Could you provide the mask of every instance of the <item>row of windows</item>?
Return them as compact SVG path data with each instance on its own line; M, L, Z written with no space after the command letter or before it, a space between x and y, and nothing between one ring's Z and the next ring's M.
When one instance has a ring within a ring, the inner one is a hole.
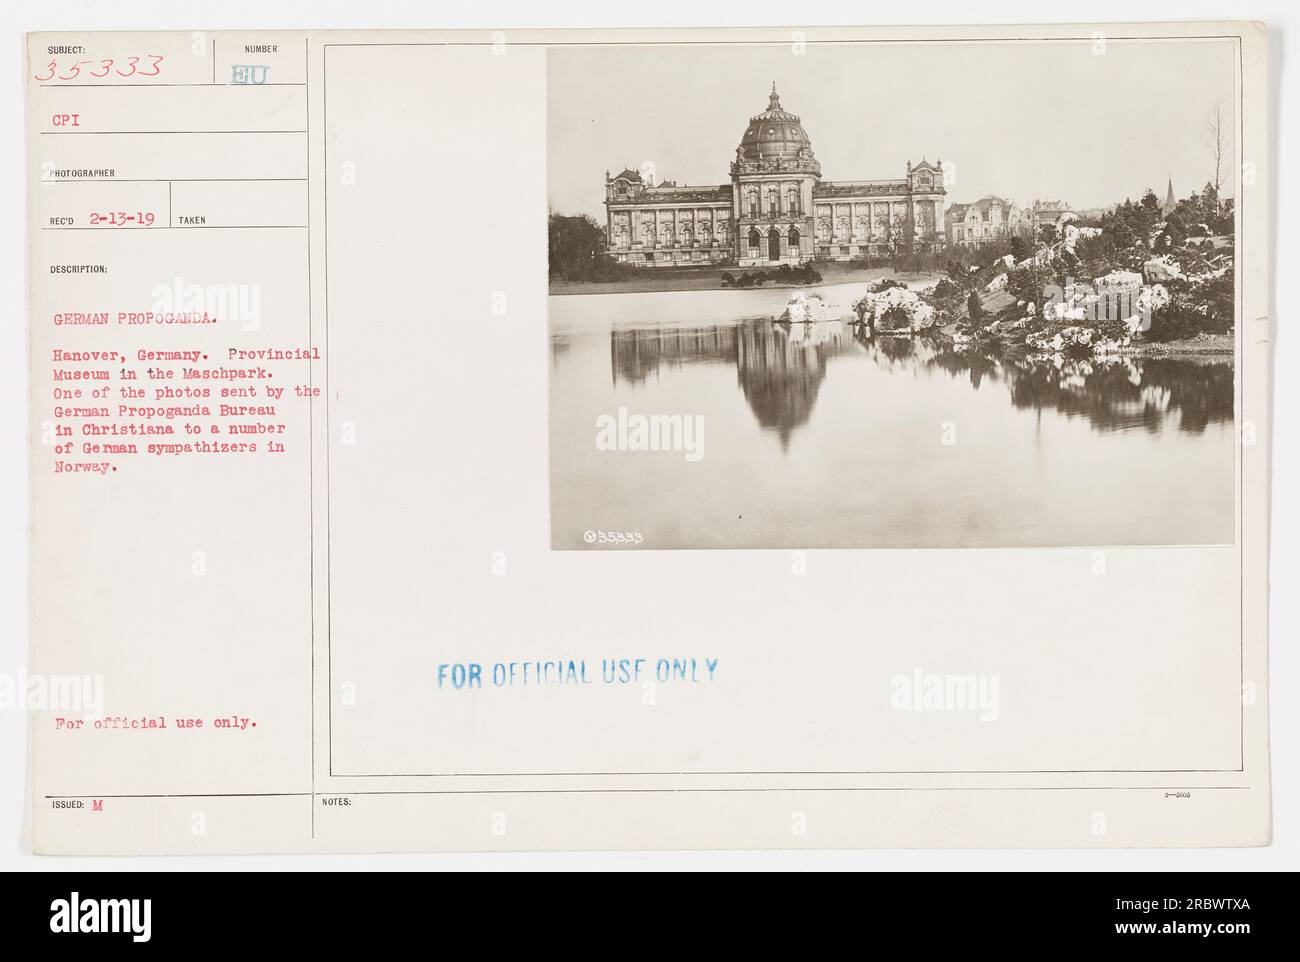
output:
M800 216L800 207L797 196L792 196L788 201L786 212L789 216ZM749 206L749 218L756 219L762 215L756 198L751 198ZM775 217L782 213L774 198L767 208L768 216Z
M779 195L773 190L765 194L765 206L770 217L780 214L781 207ZM746 193L746 203L751 217L760 217L760 206L757 192L751 191ZM800 208L798 192L791 190L786 194L786 209L789 214L795 215L799 214ZM626 200L630 198L630 192L625 184L620 183L615 190L615 199ZM932 186L932 181L928 174L923 174L918 177L917 188L928 188Z
M757 247L761 245L764 236L756 229L750 229L747 239L749 247ZM786 235L791 246L797 246L800 239L800 232L797 228L791 227ZM682 246L691 246L694 239L692 232L688 230L681 235ZM662 238L662 246L674 246L675 240L675 235L666 232ZM653 244L657 237L651 232L646 232L642 241L648 246ZM700 242L706 246L711 242L711 235L707 230L700 234ZM766 234L768 238L782 236L779 231L773 229ZM717 238L720 243L726 244L726 233L720 231ZM615 234L617 239L622 240L626 235L620 231Z
M780 195L776 189L770 189L763 195L764 203L761 208L766 210L769 216L778 216L782 209ZM745 194L745 205L752 219L761 216L761 210L759 200L759 194L757 190L748 190ZM785 209L788 214L797 216L800 212L799 192L795 189L788 189L786 193Z
M757 229L751 229L748 234L748 247L752 250L761 249L763 237ZM800 233L797 228L791 228L786 235L788 248L798 248L800 243ZM768 232L767 238L769 243L778 242L781 236L779 232L774 229Z
M665 231L660 240L653 231L648 229L642 233L642 244L646 247L660 246L665 247L679 246L677 235L670 231ZM685 228L680 235L680 247L690 247L694 245L696 238L695 232ZM706 247L715 243L713 233L705 227L699 233L698 238L701 245ZM627 233L622 229L615 231L615 247L626 246ZM720 228L717 233L716 243L723 245L728 243L726 230Z
M994 237L1004 235L1009 232L1007 227L1003 225L997 225L996 229L985 229L979 225L968 227L957 225L954 229L954 236L959 239L968 238Z

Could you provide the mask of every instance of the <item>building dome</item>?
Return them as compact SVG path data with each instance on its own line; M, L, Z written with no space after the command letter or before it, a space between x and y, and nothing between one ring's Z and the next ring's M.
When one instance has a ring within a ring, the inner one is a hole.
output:
M797 158L801 150L806 148L811 151L810 139L801 124L799 117L781 108L774 82L769 99L769 109L752 118L742 137L739 147L739 154L744 160L759 161L793 160Z

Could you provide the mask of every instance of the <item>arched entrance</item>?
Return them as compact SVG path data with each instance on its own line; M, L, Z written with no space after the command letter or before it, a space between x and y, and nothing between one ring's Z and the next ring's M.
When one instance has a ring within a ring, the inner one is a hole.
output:
M769 261L780 261L780 235L778 230L774 228L769 231L768 237Z

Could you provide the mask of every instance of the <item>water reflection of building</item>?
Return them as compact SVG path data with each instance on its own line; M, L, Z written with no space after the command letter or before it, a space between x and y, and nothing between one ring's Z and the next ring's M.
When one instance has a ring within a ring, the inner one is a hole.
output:
M736 338L739 324L698 328L659 328L616 331L611 334L611 364L614 383L621 381L636 385L657 374L660 368L698 362L734 363L737 355Z
M1181 431L1197 433L1214 423L1232 420L1234 408L1233 367L1229 359L1127 358L1024 358L961 349L925 338L869 336L864 328L839 322L785 325L763 321L681 329L663 328L617 331L611 334L611 372L614 383L641 384L664 369L699 363L734 365L739 389L759 424L777 435L786 448L795 430L810 421L830 360L851 353L890 373L933 369L967 380L976 391L989 386L1006 392L1012 407L1034 410L1050 409L1085 418L1100 432L1138 428L1154 431L1171 424ZM862 416L888 417L888 412Z
M658 374L661 367L670 368L693 363L727 363L736 367L738 386L761 426L777 433L785 447L795 428L808 421L825 375L827 360L854 346L850 327L837 321L813 324L783 325L764 322L684 329L644 329L611 333L611 368L614 382L638 384Z
M843 351L852 341L846 326L838 321L813 324L775 325L745 327L739 332L737 361L738 379L742 392L761 426L779 434L783 449L787 447L794 429L809 420L821 385L826 375L827 360Z

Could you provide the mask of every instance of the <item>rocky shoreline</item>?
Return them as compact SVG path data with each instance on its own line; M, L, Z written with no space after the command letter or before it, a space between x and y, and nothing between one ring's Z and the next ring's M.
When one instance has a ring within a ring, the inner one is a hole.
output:
M871 283L851 307L852 319L866 335L922 335L948 341L954 349L1047 359L1078 358L1199 356L1225 358L1235 355L1232 234L1216 235L1205 222L1189 230L1175 212L1158 221L1159 210L1148 197L1139 206L1127 202L1098 226L1084 226L1064 218L1033 244L1020 237L966 259L950 261L946 275L932 287L916 291L892 278ZM1197 213L1199 201L1186 201L1179 209Z

